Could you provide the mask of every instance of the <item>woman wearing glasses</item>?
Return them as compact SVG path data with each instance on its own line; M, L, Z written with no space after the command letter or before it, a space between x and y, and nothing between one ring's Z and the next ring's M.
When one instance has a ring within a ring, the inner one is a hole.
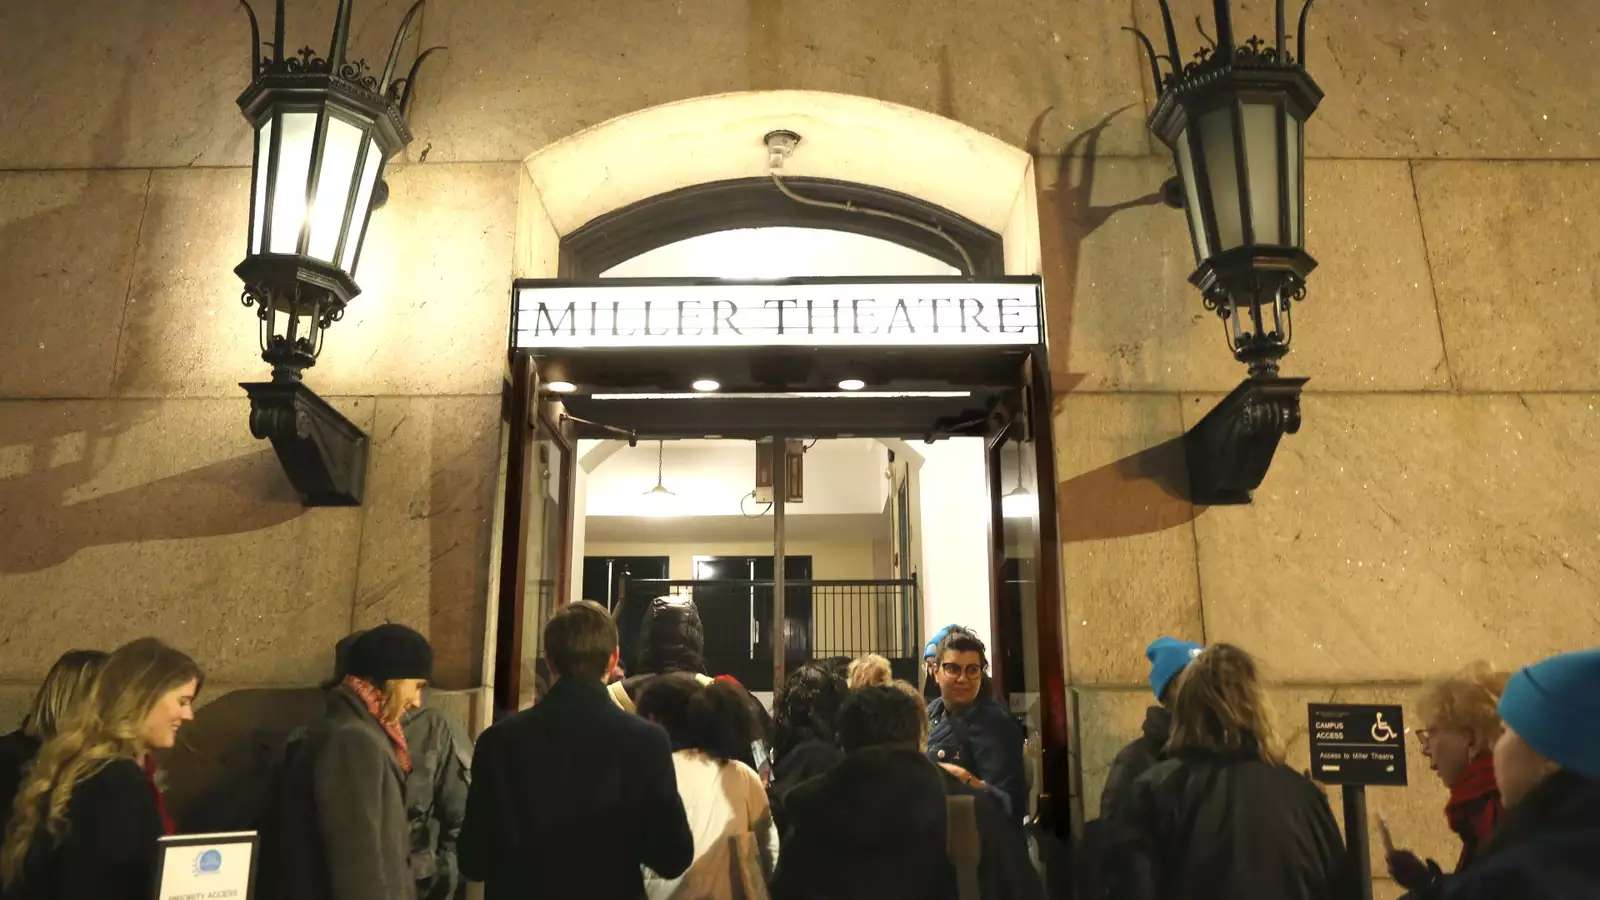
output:
M938 644L933 673L941 695L928 705L930 729L927 753L930 759L971 787L987 791L998 801L1011 819L1019 821L1028 813L1028 788L1023 761L1023 730L986 688L987 659L984 644L968 631L953 629Z
M1493 755L1495 744L1503 729L1496 706L1507 682L1508 673L1494 671L1487 663L1476 661L1452 676L1429 683L1418 700L1417 707L1425 727L1415 731L1425 757L1450 793L1444 812L1448 825L1462 840L1462 850L1454 871L1464 871L1486 845L1503 815L1501 797L1495 781ZM1421 891L1437 883L1443 875L1438 864L1431 860L1424 861L1408 850L1388 848L1387 826L1382 831L1386 844L1388 869L1397 883L1411 891Z

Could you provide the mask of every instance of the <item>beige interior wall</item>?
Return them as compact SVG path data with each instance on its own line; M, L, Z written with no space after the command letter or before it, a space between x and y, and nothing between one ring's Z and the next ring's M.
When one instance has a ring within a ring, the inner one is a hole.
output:
M100 1L11 5L0 13L0 53L16 76L0 79L0 250L6 328L0 331L0 698L24 697L58 651L156 633L194 651L209 672L207 695L309 684L326 670L332 641L351 626L394 618L428 630L453 685L481 685L493 571L501 380L511 274L554 271L553 197L611 189L535 180L527 155L613 117L704 94L798 88L869 98L886 117L905 108L969 125L975 145L1020 148L1038 193L980 191L1000 225L1036 209L1053 361L1067 632L1088 800L1142 705L1143 644L1157 633L1240 642L1265 657L1291 724L1305 696L1401 696L1420 679L1483 655L1509 666L1555 649L1600 642L1593 609L1600 489L1595 480L1600 234L1600 102L1590 65L1600 8L1561 0L1351 1L1311 15L1308 64L1327 96L1308 129L1308 248L1319 259L1285 373L1311 375L1302 432L1287 438L1253 507L1193 508L1182 496L1186 471L1172 441L1240 377L1191 286L1182 216L1154 202L1170 168L1142 127L1152 96L1123 5L1028 1L1014 7L866 2L642 4L623 18L581 0L431 0L421 40L451 48L419 78L413 145L387 176L392 190L357 274L363 288L308 381L374 437L366 505L358 509L301 509L265 445L249 438L238 382L265 376L232 268L242 256L249 140L232 100L246 83L245 26L236 9L205 0ZM1372 792L1421 852L1449 859L1440 788L1417 771L1412 788ZM629 153L579 166L638 192L637 169L696 144L692 126L638 130ZM923 145L883 139L840 163L875 172L921 166ZM356 10L359 52L378 55L401 8L371 3ZM825 129L810 131L796 166L840 147ZM1242 31L1271 27L1261 2L1239 3ZM300 15L290 38L321 43L327 28ZM1030 272L1029 249L1007 243L1008 267ZM1154 4L1135 4L1148 31Z

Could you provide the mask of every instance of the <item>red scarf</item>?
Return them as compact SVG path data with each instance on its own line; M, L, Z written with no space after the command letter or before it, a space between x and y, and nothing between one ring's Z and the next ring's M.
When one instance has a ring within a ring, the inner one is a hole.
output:
M1486 846L1501 818L1503 810L1499 792L1494 775L1492 754L1486 753L1474 759L1451 788L1450 797L1444 810L1449 826L1463 839L1463 849L1455 871L1460 872L1470 864L1479 850Z
M170 836L177 833L176 824L165 803L164 796L156 781L157 765L152 755L146 753L141 766L145 779L150 790L165 834Z
M405 736L399 722L387 722L383 716L383 696L381 691L369 682L352 675L347 675L342 684L355 694L363 703L366 709L381 726L389 738L394 748L396 758L403 772L409 775L413 767Z

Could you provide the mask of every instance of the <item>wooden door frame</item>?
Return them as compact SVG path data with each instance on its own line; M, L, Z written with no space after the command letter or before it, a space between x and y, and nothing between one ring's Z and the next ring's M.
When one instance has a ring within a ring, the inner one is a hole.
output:
M503 418L508 429L506 473L494 664L494 708L500 712L515 711L522 695L523 653L528 637L525 632L527 553L537 443L539 426L544 426L553 437L563 458L558 496L561 536L552 601L555 606L563 605L570 595L573 517L577 456L570 431L561 424L559 402L540 402L538 369L532 355L513 351L510 358L510 380L503 385Z

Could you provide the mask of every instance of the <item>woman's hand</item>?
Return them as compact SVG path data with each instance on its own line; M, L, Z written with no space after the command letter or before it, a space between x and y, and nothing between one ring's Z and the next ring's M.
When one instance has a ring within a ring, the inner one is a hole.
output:
M951 775L969 787L979 790L985 789L987 785L983 781L961 766L950 763L939 763L938 765Z

